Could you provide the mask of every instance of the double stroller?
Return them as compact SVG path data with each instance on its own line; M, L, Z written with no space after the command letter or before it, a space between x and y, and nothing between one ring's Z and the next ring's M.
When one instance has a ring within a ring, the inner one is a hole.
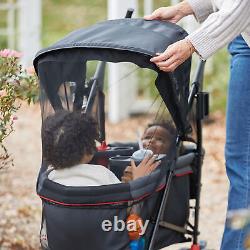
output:
M141 68L153 70L157 75L155 85L159 94L175 125L176 131L176 142L171 154L161 155L161 165L149 175L126 183L99 186L83 187L63 186L48 179L48 165L43 158L37 182L37 192L42 201L42 216L41 231L46 229L47 237L47 243L42 245L42 249L59 250L120 250L133 249L127 230L120 230L118 222L126 222L130 207L136 207L140 217L147 226L144 233L141 237L144 241L142 249L158 249L178 243L191 242L191 250L199 250L198 234L201 171L204 152L202 145L202 120L208 113L208 94L202 91L202 82L204 66L204 62L199 63L194 82L189 86L191 59L182 64L172 73L161 72L149 59L158 52L162 52L169 45L185 37L187 33L180 27L175 24L157 21L147 21L140 19L125 18L105 21L84 29L76 30L53 45L38 52L34 60L34 66L40 82L40 99L42 120L59 110L64 109L89 113L96 117L98 123L100 143L105 141L105 108L104 81L105 63L110 62L114 63L127 62L134 64ZM139 148L137 143L130 143L118 142L102 148L96 152L93 163L101 163L109 168L120 178L132 155ZM87 61L99 61L94 76L87 81ZM110 230L104 230L102 226L104 221L109 221L111 226ZM189 216L191 210L194 216Z

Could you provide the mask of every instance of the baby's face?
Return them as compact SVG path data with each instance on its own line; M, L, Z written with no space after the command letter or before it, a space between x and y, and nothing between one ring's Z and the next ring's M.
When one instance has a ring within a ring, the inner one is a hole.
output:
M169 133L166 129L160 126L154 126L147 128L142 137L143 148L146 148L152 150L154 154L166 154L168 151L170 146Z

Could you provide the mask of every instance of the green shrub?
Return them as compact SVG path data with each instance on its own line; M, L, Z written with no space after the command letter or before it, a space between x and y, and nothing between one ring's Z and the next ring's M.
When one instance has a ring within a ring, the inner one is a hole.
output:
M16 103L18 99L27 101L29 103L36 101L38 98L38 89L37 80L35 76L30 74L19 64L18 60L21 55L20 53L12 50L5 49L0 51L0 150L1 148L0 156L0 169L6 165L10 161L9 156L6 148L3 144L4 139L10 135L13 131L13 127L14 121L18 118L14 115L20 107L20 104Z

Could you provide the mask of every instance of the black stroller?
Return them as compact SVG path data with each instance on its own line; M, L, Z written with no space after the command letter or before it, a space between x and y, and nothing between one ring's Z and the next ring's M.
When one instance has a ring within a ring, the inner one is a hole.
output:
M103 221L108 220L114 223L114 219L126 222L128 215L128 208L135 205L140 207L140 217L149 223L143 236L144 242L144 249L159 249L177 243L192 241L191 250L199 250L198 235L201 169L204 152L202 148L202 120L208 113L208 94L202 91L202 81L204 66L204 62L200 62L194 82L189 90L189 83L191 59L186 61L172 73L165 73L159 70L150 60L157 52L161 52L169 45L185 37L187 33L180 27L171 23L127 18L123 19L104 21L88 28L75 31L70 34L52 46L42 50L36 55L34 62L35 69L40 81L41 95L41 108L43 120L49 115L61 109L78 110L94 114L99 123L100 142L105 141L105 127L104 96L103 89L105 62L130 62L142 68L148 68L158 73L155 83L157 89L176 126L177 136L173 154L162 156L162 165L149 175L127 183L90 187L74 187L64 186L53 182L48 179L48 164L43 160L37 183L37 192L42 200L42 231L46 226L47 238L47 243L42 245L43 249L58 250L81 250L132 249L127 230L117 230L105 231L101 226ZM138 145L134 143L117 143L109 145L108 149L97 152L93 161L105 163L119 178L130 160L132 153L138 149ZM86 74L87 62L93 60L100 61L96 70L94 77L86 82ZM186 140L193 143L183 147L181 154L179 149ZM195 110L195 116L191 122L190 116L191 110ZM190 210L195 212L191 223L189 218Z

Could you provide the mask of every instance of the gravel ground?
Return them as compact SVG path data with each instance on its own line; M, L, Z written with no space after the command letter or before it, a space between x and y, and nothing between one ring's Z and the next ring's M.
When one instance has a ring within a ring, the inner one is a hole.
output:
M0 250L35 250L39 249L39 242L38 237L40 222L41 203L35 193L36 178L41 160L40 128L41 124L39 106L34 106L28 107L24 104L18 113L18 119L15 126L15 132L8 139L6 144L14 159L15 166L0 172ZM204 126L204 145L206 152L205 160L203 166L201 203L200 226L201 235L200 239L208 241L208 249L219 249L225 217L227 195L228 183L226 177L224 166L224 143L225 139L224 120L224 116L218 113L212 116L214 122ZM121 138L125 140L134 140L135 136L135 132L138 127L141 132L147 123L147 118L143 117L126 119L117 126L107 124L107 136L112 142ZM180 245L178 247L172 246L165 249L178 249Z

